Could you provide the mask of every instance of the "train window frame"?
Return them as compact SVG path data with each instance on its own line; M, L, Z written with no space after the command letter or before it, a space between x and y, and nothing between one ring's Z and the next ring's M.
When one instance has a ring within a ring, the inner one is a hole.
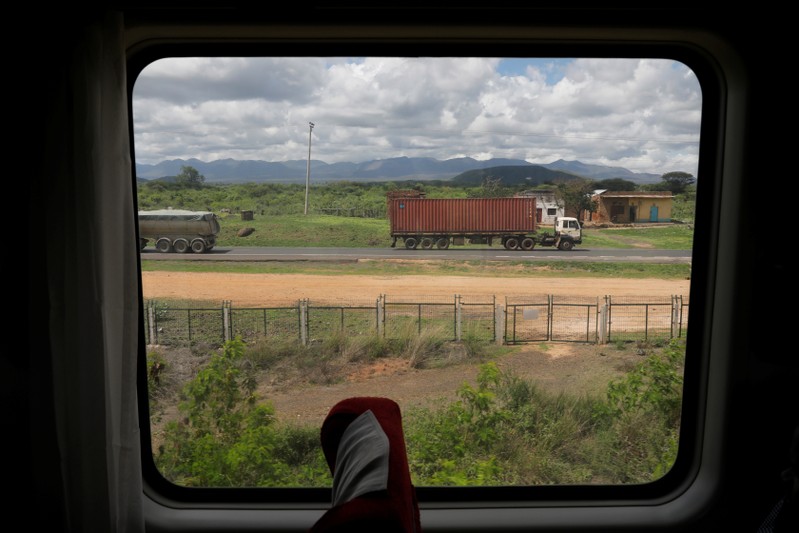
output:
M600 30L596 35L579 28L535 31L528 28L490 28L472 31L467 39L457 30L426 34L405 28L394 38L381 38L349 29L343 35L310 27L296 30L287 38L283 30L273 28L276 38L265 38L270 29L254 28L244 44L236 39L217 39L200 30L200 36L161 40L162 27L152 37L140 27L133 32L128 57L128 94L131 135L131 161L135 161L132 130L132 90L137 76L148 63L165 57L228 56L398 56L418 55L448 57L655 57L679 61L691 68L698 77L703 96L699 173L703 178L698 186L691 291L691 335L687 338L683 414L679 450L673 469L657 480L644 485L495 487L418 487L419 506L432 528L457 523L466 530L490 523L511 525L514 519L533 520L543 528L557 524L585 525L596 519L597 506L619 513L615 516L601 518L609 524L676 523L694 515L712 495L716 483L702 473L714 463L707 451L719 446L711 432L714 423L704 419L708 401L718 401L709 388L724 388L725 367L717 352L724 349L724 341L712 335L714 323L724 325L729 319L728 311L719 311L722 296L714 291L719 275L719 255L728 254L731 243L724 241L722 218L731 215L721 210L721 182L734 183L741 178L728 162L736 155L730 152L725 109L742 103L730 95L729 82L738 75L734 52L712 35L667 29L648 33L639 29ZM293 524L308 522L306 511L321 513L329 504L330 490L313 488L185 488L166 482L154 466L149 428L144 332L139 326L139 409L146 513L154 523L165 523L191 510L212 511L215 518L245 511L283 513L274 515ZM674 515L650 514L654 508L675 510ZM262 520L265 515L256 513L251 520ZM139 262L140 293L141 297L141 266Z

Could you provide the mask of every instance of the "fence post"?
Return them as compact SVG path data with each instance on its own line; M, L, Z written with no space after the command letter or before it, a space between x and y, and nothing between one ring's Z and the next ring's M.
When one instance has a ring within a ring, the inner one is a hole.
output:
M455 306L456 332L456 341L462 341L462 307L461 296L456 294L455 297Z
M376 328L379 336L384 336L384 323L385 315L384 308L385 310L384 304L385 294L380 294L376 302Z
M498 334L497 327L496 302L496 295L492 295L492 309L494 310L494 314L492 320L493 324L492 325L492 330L494 336L492 340L496 342L498 337L497 332Z
M599 307L599 324L598 331L599 335L598 340L599 344L606 344L608 339L607 338L607 333L608 329L607 325L608 317L608 297L605 295L603 303Z
M191 314L192 308L187 308L189 309L186 309L187 318L188 338L189 343L191 346L192 338L192 312Z
M307 305L307 299L302 299L299 301L300 311L300 334L301 342L303 346L307 346L308 342L308 328Z
M495 305L495 329L494 334L496 343L500 345L504 344L505 338L505 308L501 305Z
M148 306L149 326L149 337L151 345L158 345L157 331L156 316L155 307L155 303L151 301Z
M223 339L225 343L231 340L231 334L232 326L231 328L230 305L230 301L225 300L223 303Z
M518 305L513 305L513 312L512 335L512 340L513 344L516 344L517 321L517 317Z
M678 296L672 295L671 301L672 305L671 314L671 322L670 337L673 338L675 337L675 331L678 331L679 311L679 305Z

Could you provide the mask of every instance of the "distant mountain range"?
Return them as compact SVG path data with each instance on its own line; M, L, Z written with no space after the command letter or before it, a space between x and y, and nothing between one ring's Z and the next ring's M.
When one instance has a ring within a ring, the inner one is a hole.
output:
M442 180L466 183L474 182L479 184L485 175L505 176L514 175L514 182L526 180L532 183L540 183L554 180L581 177L596 180L619 178L638 184L657 183L661 181L659 174L635 173L623 168L584 164L578 161L558 160L548 164L533 164L523 160L499 158L481 161L470 158L442 159L400 157L357 163L329 163L312 159L310 172L311 182L316 183L347 180L358 182L424 180ZM205 183L246 183L251 182L306 183L307 160L296 160L280 162L226 159L207 162L196 159L175 159L154 164L136 164L137 178L145 180L168 179L179 174L182 166L192 166L205 176Z

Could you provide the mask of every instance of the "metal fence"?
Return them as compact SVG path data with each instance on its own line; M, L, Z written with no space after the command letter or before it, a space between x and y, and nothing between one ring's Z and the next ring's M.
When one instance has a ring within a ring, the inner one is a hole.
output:
M605 296L593 299L558 297L551 295L506 298L505 312L506 318L504 341L509 344L550 341L577 342L605 344L610 342L637 341L648 341L655 342L683 336L687 325L689 302L682 296L675 296L654 298Z
M629 297L573 298L550 295L531 295L506 298L505 305L497 305L495 297L472 297L455 294L451 297L390 296L382 294L373 302L314 302L308 299L299 300L289 305L265 307L235 307L231 301L221 302L220 306L172 307L167 303L153 300L145 303L145 339L149 345L195 346L220 346L228 340L239 337L248 342L263 339L279 341L294 340L306 345L342 333L350 337L376 335L392 338L413 332L434 331L443 338L458 341L468 339L509 344L548 342L606 343L632 341L655 341L684 336L686 330L689 304L682 296L651 298Z

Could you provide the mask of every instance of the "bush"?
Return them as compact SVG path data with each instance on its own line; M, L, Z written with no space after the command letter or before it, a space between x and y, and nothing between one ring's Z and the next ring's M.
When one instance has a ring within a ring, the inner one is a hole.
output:
M240 338L225 344L221 352L213 355L207 365L183 389L184 400L179 407L183 417L167 424L163 442L156 456L156 464L166 478L179 485L208 487L251 486L292 486L300 480L304 482L318 482L328 471L319 446L310 444L311 434L304 430L283 429L276 427L273 408L267 403L259 403L255 393L254 367L244 356L244 345Z

